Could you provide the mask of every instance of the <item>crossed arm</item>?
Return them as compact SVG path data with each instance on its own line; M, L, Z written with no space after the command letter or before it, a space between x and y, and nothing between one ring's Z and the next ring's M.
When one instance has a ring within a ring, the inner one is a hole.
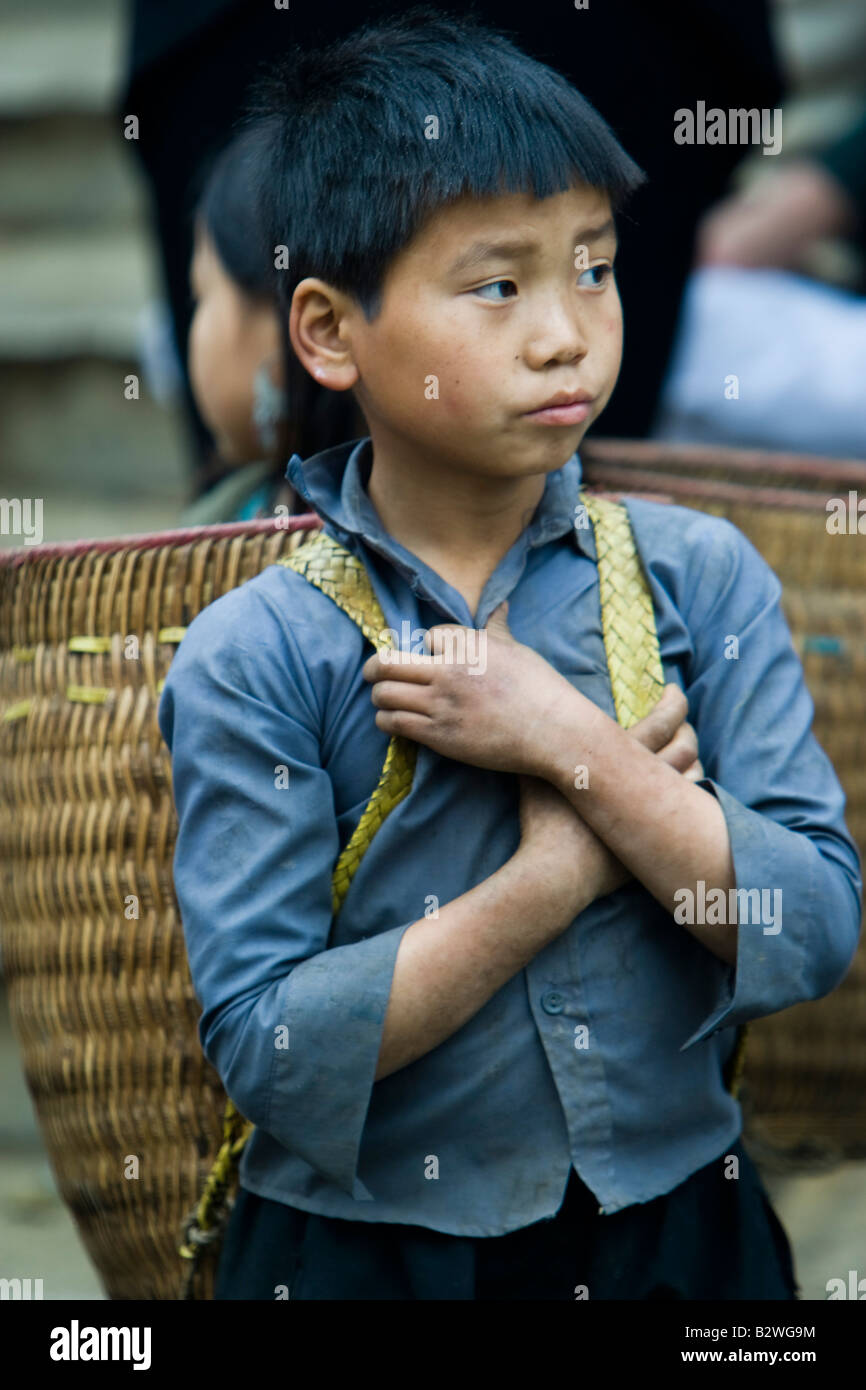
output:
M726 891L736 882L724 814L713 796L694 784L703 774L684 695L672 684L649 716L627 732L585 699L540 656L510 638L504 608L490 620L485 673L472 675L441 660L443 630L431 630L429 658L378 653L364 665L381 729L408 736L452 758L521 775L521 842L514 856L495 874L440 910L439 920L414 922L404 933L397 955L376 1075L377 1080L406 1065L448 1038L596 898L611 892L634 875L672 912L676 889L699 878ZM736 926L695 925L688 929L729 964L736 960ZM589 770L587 786L574 787L573 768L580 763Z
M772 930L741 917L734 965L706 951L711 989L684 1019L683 1051L719 1032L830 992L849 968L858 940L861 886L857 853L843 820L844 796L829 762L810 732L813 708L780 608L778 582L736 533L714 522L708 544L700 522L695 565L684 580L685 614L663 617L679 650L688 650L688 710L701 731L702 770L679 690L669 691L649 717L624 734L545 670L530 680L530 699L503 732L501 716L521 664L541 660L520 645L510 650L507 680L479 721L483 738L516 753L521 781L521 839L514 855L487 879L425 918L331 949L329 873L339 849L330 778L321 761L321 706L305 672L306 627L318 641L322 616L297 575L292 622L264 583L239 587L196 618L170 670L160 709L160 728L170 749L179 822L175 877L193 979L202 1007L201 1044L242 1113L347 1191L353 1186L370 1085L422 1056L452 1035L592 902L622 885L637 868L662 889L664 872L713 878L687 833L671 834L673 824L692 830L688 813L667 811L665 780L684 798L691 790L714 796L725 816L739 891L784 884L784 925ZM433 745L437 724L458 758L470 727L458 692L432 685L428 718L418 721L420 685L373 661L367 668L378 724ZM673 870L640 860L653 855L635 844L663 815L668 821L662 853L683 855ZM289 752L296 789L291 816L273 795L274 751ZM274 1067L273 1023L289 1020L304 1045L292 1051L292 1067ZM739 660L726 661L724 632L739 633ZM640 763L649 771L634 795L624 777ZM582 762L589 769L589 785L574 787L573 768ZM672 951L682 928L674 916L664 936ZM541 750L538 761L524 760L526 746ZM477 699L478 674L463 689ZM297 873L284 874L287 852Z
M521 839L513 857L469 892L439 907L439 918L406 922L331 948L330 871L340 849L330 775L322 760L322 711L328 676L315 688L305 662L306 640L319 643L325 603L296 575L273 572L218 599L193 622L167 677L159 723L170 750L179 825L174 870L192 976L202 1007L201 1046L242 1113L344 1190L353 1193L371 1086L444 1042L585 909L640 870L662 890L663 866L643 868L638 840L664 815L668 820L662 852L683 856L673 875L699 872L712 883L710 864L697 861L690 834L671 834L674 823L692 829L687 813L667 811L663 778L684 798L692 790L714 796L725 816L739 892L784 885L784 924L771 930L741 916L734 965L706 950L707 986L683 1012L682 1052L720 1032L832 991L851 964L859 934L861 885L857 852L843 819L844 796L828 760L811 733L813 708L780 606L780 584L735 529L711 518L688 524L691 562L670 608L661 590L660 629L687 661L688 709L701 734L701 769L680 692L670 692L646 720L623 733L545 671L530 681L530 698L503 733L500 717L521 664L540 660L525 648L511 649L506 691L496 692L480 723L483 736L517 752L521 783ZM417 722L419 684L374 661L367 669L378 724L432 745L438 723L458 758L469 726L457 692L433 685L428 719ZM273 763L291 762L294 790L291 809L274 792ZM275 1065L274 1024L292 1022L291 1065ZM649 771L635 796L618 783L640 762ZM664 948L676 952L678 920L663 923ZM739 634L739 660L726 660L728 632ZM581 762L589 769L589 785L574 787L573 770ZM637 523L656 526L662 519L635 506ZM392 684L400 685L406 703L387 699ZM542 751L539 761L524 760L526 745ZM669 521L678 538L687 519ZM476 697L477 674L463 692ZM277 578L295 586L288 597Z
M621 863L672 914L679 889L703 879L708 891L736 886L725 817L715 797L695 783L702 775L693 732L685 722L689 706L678 686L668 686L658 710L629 733L584 696L535 651L511 638L507 625L507 605L502 605L488 623L485 672L443 659L449 647L445 624L430 631L426 659L409 653L378 653L364 667L365 678L372 682L377 726L391 734L402 734L446 756L475 765L544 780ZM721 958L731 963L736 959L736 928L695 925L689 929ZM673 755L658 757L659 749L680 731ZM575 786L574 769L583 766L587 775ZM559 821L565 834L570 819L565 807ZM692 749L687 764L677 755Z

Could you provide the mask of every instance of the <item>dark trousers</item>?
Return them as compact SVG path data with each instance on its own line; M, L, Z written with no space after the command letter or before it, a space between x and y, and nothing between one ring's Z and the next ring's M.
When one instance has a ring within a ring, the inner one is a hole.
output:
M725 1154L700 1170L668 1194L609 1215L599 1215L597 1200L572 1169L564 1201L556 1215L500 1237L459 1237L419 1226L344 1220L310 1214L241 1189L226 1228L214 1298L225 1300L272 1300L283 1297L306 1300L426 1299L443 1300L634 1300L657 1299L710 1300L795 1300L798 1296L790 1245L752 1162L738 1141L726 1151L739 1157L739 1178L725 1178Z

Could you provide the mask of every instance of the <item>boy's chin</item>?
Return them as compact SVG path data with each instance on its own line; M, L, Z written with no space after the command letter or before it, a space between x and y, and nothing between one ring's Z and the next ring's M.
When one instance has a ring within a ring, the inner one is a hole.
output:
M558 430L555 435L550 430L550 437L543 440L535 441L532 447L527 446L524 451L525 471L550 473L562 467L579 450L586 433L586 427L575 430L569 429Z
M434 440L427 436L415 439L414 448L434 472L439 469L485 478L519 478L551 473L563 467L579 448L589 425L567 428L539 427L517 433L512 429L470 432L470 438L445 435Z
M503 450L496 456L495 445L490 447L496 459L492 467L486 463L475 468L467 461L466 471L471 471L489 477L493 476L502 478L516 479L549 474L563 467L573 455L579 446L564 444L557 449L513 451L506 454Z

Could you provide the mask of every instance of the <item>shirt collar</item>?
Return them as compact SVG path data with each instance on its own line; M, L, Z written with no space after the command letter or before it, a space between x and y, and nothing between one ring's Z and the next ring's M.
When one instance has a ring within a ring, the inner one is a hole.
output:
M337 532L362 539L378 551L397 561L402 558L401 569L415 558L394 540L384 528L366 491L371 464L371 440L369 436L333 447L303 460L295 453L287 464L286 477L311 508ZM561 468L547 475L543 495L525 532L529 546L536 547L571 532L577 548L593 560L597 559L593 531L581 503L582 465L576 452Z

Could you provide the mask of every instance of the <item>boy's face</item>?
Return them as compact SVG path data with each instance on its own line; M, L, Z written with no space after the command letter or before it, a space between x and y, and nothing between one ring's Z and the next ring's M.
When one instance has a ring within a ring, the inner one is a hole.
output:
M553 471L565 463L612 394L621 363L623 315L612 269L617 244L608 197L584 185L539 201L528 194L461 200L436 213L394 261L386 277L380 313L371 324L354 305L339 330L357 368L356 395L367 419L374 446L434 467L437 461L461 472L510 477ZM555 396L567 400L578 394L589 398L581 406L538 414Z

